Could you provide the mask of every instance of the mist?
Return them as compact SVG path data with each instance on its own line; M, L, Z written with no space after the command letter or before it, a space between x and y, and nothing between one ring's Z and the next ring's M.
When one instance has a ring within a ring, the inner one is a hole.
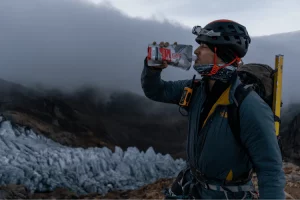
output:
M197 45L191 32L191 27L186 27L166 21L161 22L136 18L130 18L108 4L103 3L98 5L82 0L28 0L24 1L14 0L0 0L0 61L1 71L0 78L26 85L42 87L51 87L66 90L76 90L84 85L92 85L100 88L126 90L143 95L140 83L140 77L148 43L155 41L165 41L192 44L195 48ZM248 55L244 58L244 62L261 62L274 66L275 54L284 54L283 100L284 104L297 103L300 99L297 82L299 71L297 58L300 46L299 32L253 38ZM169 67L162 72L162 78L166 80L189 79L196 73L192 68L187 72L173 67ZM203 26L206 24L198 24Z

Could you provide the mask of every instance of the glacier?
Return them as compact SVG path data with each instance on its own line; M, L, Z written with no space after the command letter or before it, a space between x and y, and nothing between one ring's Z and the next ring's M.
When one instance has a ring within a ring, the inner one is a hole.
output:
M97 192L104 195L111 190L123 190L136 189L142 186L153 182L161 178L168 178L175 177L181 169L185 167L186 163L182 158L174 160L169 154L163 155L154 151L151 146L146 152L140 151L134 147L130 147L125 151L116 146L114 152L107 148L98 148L94 147L88 148L74 148L62 145L41 135L36 134L32 130L19 126L13 126L11 122L1 118L0 121L0 185L15 184L20 184L24 185L32 192L52 191L57 187L64 187L70 189L78 194L84 194Z

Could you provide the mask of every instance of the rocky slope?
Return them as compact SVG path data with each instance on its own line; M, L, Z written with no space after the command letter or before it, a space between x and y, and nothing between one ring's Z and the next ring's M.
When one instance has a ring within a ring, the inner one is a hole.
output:
M39 92L19 85L0 80L0 110L5 118L19 125L31 127L36 133L44 135L61 144L74 147L107 147L114 151L114 146L118 146L124 149L131 146L135 146L141 150L147 150L151 145L157 152L171 154L174 158L185 157L184 153L186 132L187 128L186 123L186 119L180 115L176 106L164 105L162 107L167 109L167 113L160 110L161 106L143 97L128 92L111 93L108 99L99 95L98 89L90 88L85 88L74 93L67 94L63 94L58 91ZM166 139L168 139L168 145L166 145Z
M285 129L283 126L283 130L281 132L282 142L282 146L283 156L288 160L292 161L297 164L300 165L300 114L297 114L288 125Z
M67 94L52 90L50 91L38 91L24 87L20 85L2 80L0 80L0 111L6 118L19 125L31 127L36 133L44 135L49 138L64 145L75 147L101 147L105 146L113 150L116 145L121 147L123 150L130 146L135 146L141 150L146 150L151 146L158 152L165 154L168 153L175 158L185 158L185 144L187 128L187 119L179 114L177 106L165 104L156 103L142 96L127 92L120 92L110 93L108 97L104 97L103 92L93 88L84 88L73 93ZM300 160L300 106L296 104L284 108L282 115L281 136L283 155L288 161L297 162ZM166 145L166 139L169 141Z

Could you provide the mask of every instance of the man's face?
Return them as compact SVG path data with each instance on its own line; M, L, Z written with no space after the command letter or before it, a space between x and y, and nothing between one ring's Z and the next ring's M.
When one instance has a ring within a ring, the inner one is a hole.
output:
M205 44L201 44L194 52L194 53L197 57L197 59L195 61L195 65L200 65L213 64L214 62L214 52L211 51L209 47Z

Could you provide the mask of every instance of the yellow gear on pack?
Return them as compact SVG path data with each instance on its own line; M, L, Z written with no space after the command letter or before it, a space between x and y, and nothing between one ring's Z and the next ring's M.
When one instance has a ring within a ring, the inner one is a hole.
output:
M282 94L282 81L283 63L283 55L276 55L275 62L275 69L276 73L274 77L274 81L273 100L273 105L272 109L276 117L277 115L280 119L281 110L282 102L281 104ZM279 134L279 129L280 125L279 121L275 121L275 125L276 135L277 137Z

